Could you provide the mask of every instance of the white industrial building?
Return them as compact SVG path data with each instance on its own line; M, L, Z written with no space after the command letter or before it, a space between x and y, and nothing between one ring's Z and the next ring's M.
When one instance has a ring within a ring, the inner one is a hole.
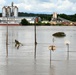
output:
M4 6L2 9L2 17L18 17L18 7L13 5L13 1L11 5L12 6Z
M15 4L12 2L11 6L3 6L2 11L2 17L0 17L0 23L5 24L8 22L8 24L19 24L20 23L22 19L26 19L29 23L34 23L36 18L37 17L18 17L18 7L13 5Z
M18 24L20 23L22 19L26 19L29 23L34 23L36 21L34 21L36 17L7 17L9 18L5 17L0 17L0 23L5 24L8 22L8 24L15 24L13 23Z

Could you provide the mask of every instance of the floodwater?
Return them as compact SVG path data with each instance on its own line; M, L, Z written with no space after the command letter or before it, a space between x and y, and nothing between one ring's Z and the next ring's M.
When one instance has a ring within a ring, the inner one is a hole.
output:
M34 44L35 40L35 35L34 26L9 26L8 29L8 57L6 57L6 37L7 27L0 26L0 75L73 75L71 74L76 75L76 44L76 27L74 26L37 26L36 29L36 40L37 42L36 49ZM57 38L52 36L53 32L54 33L57 32L64 32L66 35L66 37L61 38ZM20 46L19 49L15 48L15 39L16 39L22 43L23 45L24 46ZM56 46L56 50L54 51L49 50L48 48L50 45L54 45ZM70 42L69 47L69 52L67 52L68 48L66 44L65 45L65 41L69 41ZM54 42L52 41L53 39L54 38ZM68 56L68 60L67 58Z

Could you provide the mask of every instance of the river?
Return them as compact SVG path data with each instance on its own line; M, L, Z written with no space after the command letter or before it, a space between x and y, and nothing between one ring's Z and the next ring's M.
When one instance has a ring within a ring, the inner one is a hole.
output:
M8 58L6 58L6 37L7 27L5 26L0 26L0 75L62 75L60 74L65 75L63 74L67 75L67 71L68 73L68 75L72 75L71 74L75 75L76 74L75 72L76 68L75 64L76 66L76 40L75 42L76 38L76 27L74 26L36 26L36 42L37 40L36 50L35 47L34 43L35 41L35 35L34 26L8 26ZM57 32L64 32L66 35L66 37L61 38L57 38L52 36L53 32L54 33ZM15 48L15 39L16 39L22 43L23 45L24 46L20 46L19 49ZM68 57L67 52L67 45L65 43L66 39L67 40L70 42L69 47L69 62L68 64L67 57ZM49 50L49 46L51 45L55 45L56 46L56 50L55 51L51 51ZM52 63L51 61L51 68L49 68L50 64L50 59L51 59ZM54 37L54 42L53 44L53 39ZM50 53L51 52L51 57L50 57ZM34 56L35 55L37 56ZM63 67L60 67L61 66Z

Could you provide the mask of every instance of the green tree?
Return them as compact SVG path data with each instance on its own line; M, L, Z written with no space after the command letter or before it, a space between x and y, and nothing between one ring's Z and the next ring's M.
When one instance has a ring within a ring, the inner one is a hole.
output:
M30 24L26 19L22 19L20 24L25 25L29 25Z

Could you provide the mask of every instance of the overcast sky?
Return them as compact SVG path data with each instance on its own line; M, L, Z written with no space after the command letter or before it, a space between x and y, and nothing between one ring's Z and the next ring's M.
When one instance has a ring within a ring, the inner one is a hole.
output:
M60 14L60 13L71 14L75 14L76 12L76 0L0 0L0 12L2 12L2 7L5 6L11 5L11 2L14 2L14 5L17 5L19 9L19 12L23 12L34 13L38 13L49 14L53 14L51 13L56 12Z

